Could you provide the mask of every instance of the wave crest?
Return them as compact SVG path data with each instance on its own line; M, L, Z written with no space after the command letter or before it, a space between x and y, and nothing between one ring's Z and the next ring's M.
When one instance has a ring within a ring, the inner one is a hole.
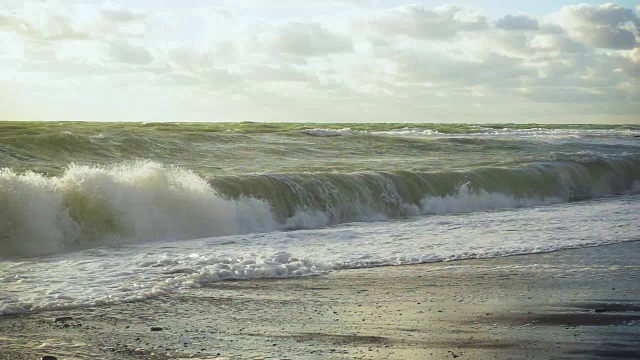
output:
M71 165L62 176L49 178L35 173L18 174L6 169L0 171L0 208L5 209L6 214L0 214L0 218L6 219L5 226L0 233L0 254L10 254L31 255L120 243L205 237L263 231L274 227L269 204L261 200L246 198L231 200L220 197L203 179L189 171L148 161L104 167L92 167Z

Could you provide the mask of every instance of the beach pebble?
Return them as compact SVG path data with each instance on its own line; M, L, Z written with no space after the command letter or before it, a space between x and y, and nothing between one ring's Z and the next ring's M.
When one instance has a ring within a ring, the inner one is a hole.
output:
M73 320L73 317L69 316L63 316L61 317L56 317L54 320L54 322L62 322L69 321Z

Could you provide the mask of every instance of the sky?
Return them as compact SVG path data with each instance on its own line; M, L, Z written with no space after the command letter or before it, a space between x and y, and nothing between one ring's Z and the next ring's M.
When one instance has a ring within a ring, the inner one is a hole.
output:
M0 120L153 121L403 122L625 123L640 124L640 1L619 1L615 3L547 0L529 1L507 1L470 0L458 2L382 0L193 0L83 1L61 0L0 0Z

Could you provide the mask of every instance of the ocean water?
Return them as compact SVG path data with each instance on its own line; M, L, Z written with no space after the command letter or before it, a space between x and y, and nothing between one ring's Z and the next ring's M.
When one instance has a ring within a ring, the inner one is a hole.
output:
M543 252L640 240L640 126L409 124L277 124L255 123L175 124L159 123L50 123L0 122L0 315L143 300L228 279L282 278L317 275L351 268L400 265Z

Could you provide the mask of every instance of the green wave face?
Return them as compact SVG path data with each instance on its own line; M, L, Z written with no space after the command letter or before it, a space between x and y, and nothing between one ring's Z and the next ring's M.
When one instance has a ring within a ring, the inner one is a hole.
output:
M327 216L330 224L352 221L365 221L377 218L390 218L450 211L433 207L431 203L442 203L443 199L470 200L468 206L462 204L457 211L469 211L583 200L637 191L640 184L640 156L629 155L590 160L585 162L571 161L538 163L514 168L481 168L470 171L441 172L427 173L403 171L385 172L289 174L252 175L219 177L210 180L210 184L221 194L234 199L245 197L263 199L271 204L278 220L283 223L301 210L321 212ZM473 203L473 198L484 203Z

